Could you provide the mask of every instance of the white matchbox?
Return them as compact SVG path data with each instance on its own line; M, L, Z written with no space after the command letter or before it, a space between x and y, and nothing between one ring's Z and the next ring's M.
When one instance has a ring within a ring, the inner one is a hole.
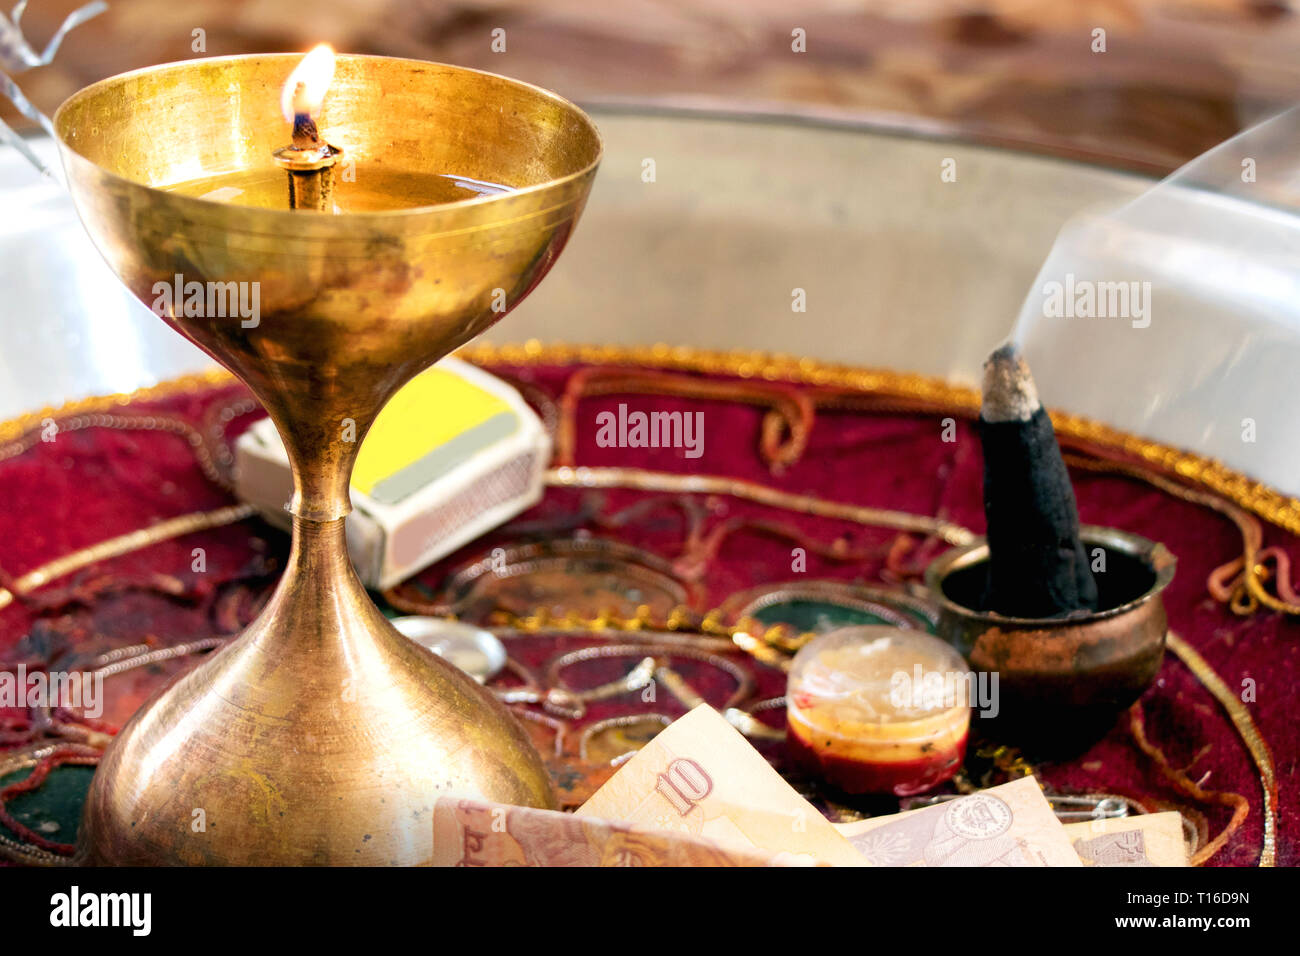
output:
M514 517L540 500L552 443L544 425L513 386L459 359L446 358L405 385L382 411L360 449L351 487L352 512L344 523L349 553L365 586L381 590L394 585ZM241 499L257 507L269 521L287 530L292 483L288 457L272 422L265 418L249 428L236 443L236 491Z

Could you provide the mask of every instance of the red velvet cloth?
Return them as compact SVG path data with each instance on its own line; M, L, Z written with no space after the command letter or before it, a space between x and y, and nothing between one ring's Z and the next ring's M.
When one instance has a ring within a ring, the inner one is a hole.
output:
M758 453L762 410L746 404L655 396L605 396L582 401L576 414L576 463L731 476L838 501L944 516L981 532L981 449L972 425L958 421L956 442L944 441L939 417L843 412L820 412L806 452L785 474L772 475ZM147 640L163 644L228 632L253 609L240 590L265 591L285 550L285 538L255 520L162 543L63 578L0 612L0 661L39 660L53 666L93 650ZM1257 683L1256 700L1246 704L1275 760L1279 791L1277 863L1296 864L1297 764L1296 689L1300 680L1300 625L1270 611L1240 619L1208 597L1208 572L1241 553L1240 533L1223 517L1129 478L1080 471L1073 474L1082 521L1125 529L1165 543L1180 561L1166 599L1171 627L1196 648L1235 694L1248 677ZM185 440L165 433L92 430L68 432L0 464L0 567L11 578L76 549L175 515L229 504L230 497L203 477ZM1263 833L1261 780L1241 737L1219 704L1181 661L1168 653L1159 677L1143 699L1149 738L1205 789L1239 792L1250 801L1250 815L1211 864L1250 865L1258 861ZM825 543L844 537L857 548L874 548L874 558L854 563L824 559L809 550L806 573L791 573L791 541L746 529L727 536L702 578L707 607L752 586L812 577L880 584L886 553L899 533L719 497L708 499L709 523L746 516L784 522ZM1212 837L1228 823L1229 808L1192 799L1173 790L1134 743L1122 717L1107 737L1078 759L1041 767L1046 781L1065 792L1112 791L1202 813ZM681 449L599 448L595 415L620 403L636 409L704 412L704 456L690 460ZM619 531L620 539L672 559L681 553L685 525L679 513L667 508L648 512ZM654 495L635 491L550 489L544 501L519 521L560 520L596 496L605 514ZM133 406L131 412L156 407L197 421L207 405L242 393L233 386ZM519 367L499 370L558 396L572 367ZM419 575L435 591L448 569L513 533L507 527ZM575 635L520 652L541 661L558 647L583 646L594 639ZM1279 529L1266 527L1266 542L1300 560L1300 541ZM117 701L109 720L120 723L140 699L129 695ZM704 696L719 705L731 687L715 675ZM761 671L760 695L781 694L780 676ZM192 571L195 547L204 548L206 571ZM908 557L918 568L937 547ZM165 575L172 595L161 594L156 574ZM108 592L96 592L105 574L112 576Z

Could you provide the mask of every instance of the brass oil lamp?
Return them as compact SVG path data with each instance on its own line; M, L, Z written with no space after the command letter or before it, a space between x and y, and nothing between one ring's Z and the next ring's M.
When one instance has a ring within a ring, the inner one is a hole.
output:
M412 376L494 324L501 295L511 308L539 282L561 251L585 203L603 149L597 130L576 106L536 87L485 73L420 61L366 56L339 56L321 116L312 117L311 79L284 89L298 55L252 55L189 61L136 71L91 85L65 101L53 120L72 196L90 236L125 284L148 305L160 283L257 283L260 313L253 319L172 306L162 319L240 377L265 407L284 440L294 471L292 546L285 573L263 612L244 633L142 707L109 748L90 786L79 839L81 859L98 864L421 864L432 856L432 804L441 795L469 794L516 805L552 807L555 799L543 764L515 719L472 679L395 631L369 598L352 569L343 539L350 475L359 444L382 406ZM341 143L356 178L352 201L338 179L338 152L325 153L317 124ZM282 91L296 112L290 146L280 103ZM448 180L503 185L494 191L451 189Z

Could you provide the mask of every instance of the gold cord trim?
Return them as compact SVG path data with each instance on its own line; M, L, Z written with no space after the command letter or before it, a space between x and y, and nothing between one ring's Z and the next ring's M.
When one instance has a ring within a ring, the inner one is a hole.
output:
M1276 816L1277 791L1275 771L1271 751L1250 714L1242 702L1227 686L1212 667L1194 648L1175 633L1171 632L1167 635L1167 646L1192 672L1224 708L1251 755L1259 773L1263 800L1263 839L1258 866L1271 868L1275 863L1277 821Z
M460 350L456 355L476 364L540 365L587 364L639 366L849 389L899 396L943 404L974 412L979 408L979 391L918 374L825 363L810 359L762 352L702 350L689 347L546 344L531 340L523 344L475 343ZM1136 436L1077 415L1053 411L1052 418L1056 429L1062 434L1124 452L1206 487L1290 533L1300 535L1300 502L1209 458Z
M0 444L16 440L31 430L41 426L45 420L80 414L105 411L137 402L163 399L181 393L236 383L237 379L224 368L214 367L205 371L185 375L126 393L119 393L73 400L58 406L49 406L39 411L24 414L0 423Z
M829 387L840 387L924 400L973 411L979 410L979 391L918 374L840 365L774 353L708 350L661 344L650 346L543 344L535 340L520 344L475 343L456 352L457 356L476 364L541 365L583 363L653 367ZM1127 433L1101 423L1068 413L1052 412L1053 423L1062 434L1128 453L1208 488L1290 533L1300 535L1300 499L1291 498L1214 460ZM49 418L103 410L136 402L164 398L176 393L237 382L234 375L218 367L126 393L81 399L0 422L0 442L12 441Z
M795 512L918 533L936 535L950 545L961 546L976 540L973 532L953 522L913 513L862 506L778 490L755 482L721 476L697 474L681 475L627 467L565 467L547 470L545 482L552 487L602 488L623 488L646 491L726 495Z
M204 512L192 512L159 522L151 526L111 538L67 554L27 572L14 580L11 589L0 588L0 609L9 606L17 596L22 596L53 580L102 560L123 555L167 540L194 532L237 522L253 515L257 511L253 506L240 504Z

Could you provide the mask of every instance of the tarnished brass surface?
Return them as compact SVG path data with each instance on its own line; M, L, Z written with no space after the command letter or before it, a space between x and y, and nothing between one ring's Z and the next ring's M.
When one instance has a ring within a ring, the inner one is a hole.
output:
M355 452L380 408L406 380L501 318L491 307L501 293L510 309L540 281L563 247L589 192L602 149L595 127L574 105L525 83L444 65L376 57L340 56L321 122L322 134L346 151L359 179L377 168L458 175L517 187L513 192L430 207L341 215L235 206L168 193L164 187L222 173L272 166L271 153L287 136L278 91L299 57L274 55L205 59L139 71L96 83L68 99L54 119L77 211L101 252L136 296L152 305L156 282L258 282L261 308L256 326L232 317L166 315L163 319L241 377L264 404L284 439L295 472L293 549L289 568L264 612L236 641L141 709L112 745L90 788L80 838L84 858L99 863L417 864L431 857L431 803L441 793L465 792L509 803L550 807L554 798L540 759L507 711L450 665L396 633L370 601L348 562L342 531Z
M976 609L954 599L952 583L955 574L981 575L989 553L985 539L943 553L929 565L924 579L939 609L938 634L964 654L974 670L999 674L999 726L1016 740L1049 748L1058 742L1068 749L1106 730L1118 712L1138 698L1158 672L1165 648L1167 622L1162 593L1173 578L1177 560L1163 545L1117 529L1085 526L1080 531L1087 553L1104 548L1108 568L1096 574L1103 599L1119 593L1124 599L1110 602L1101 610L1067 618L1045 619L1016 618ZM1105 576L1124 574L1123 559L1131 560L1130 569L1141 568L1145 580L1135 587L1114 584Z

